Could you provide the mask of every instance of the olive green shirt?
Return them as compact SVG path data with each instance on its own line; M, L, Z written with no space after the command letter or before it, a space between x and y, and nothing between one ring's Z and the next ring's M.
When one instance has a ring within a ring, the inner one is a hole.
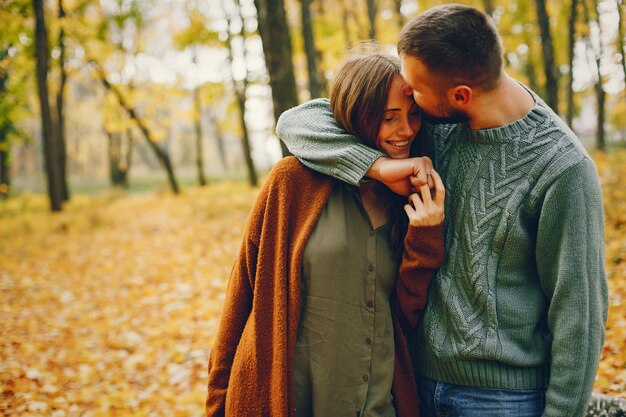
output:
M391 391L394 363L394 344L393 325L389 300L395 284L399 262L393 258L389 242L389 227L384 225L374 230L361 201L358 188L338 181L304 250L302 265L301 315L295 352L294 380L297 417L316 417L339 416L395 417Z

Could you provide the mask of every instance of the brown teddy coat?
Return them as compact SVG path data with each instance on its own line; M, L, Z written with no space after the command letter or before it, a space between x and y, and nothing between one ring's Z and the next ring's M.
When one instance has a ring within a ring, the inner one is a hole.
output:
M295 417L293 377L294 356L300 308L301 260L305 245L329 198L335 180L306 168L295 157L289 157L278 162L266 180L248 219L240 252L231 273L222 316L210 356L208 370L209 377L205 416L250 417ZM419 415L416 385L405 334L417 324L426 301L426 293L434 269L440 266L443 260L443 239L442 226L417 228L409 227L392 306L394 326L395 361L392 391L397 417L414 417Z

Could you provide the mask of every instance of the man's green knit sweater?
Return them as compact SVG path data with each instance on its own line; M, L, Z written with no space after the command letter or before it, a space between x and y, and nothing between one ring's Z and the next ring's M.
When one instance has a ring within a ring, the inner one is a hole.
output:
M416 337L414 363L416 372L436 380L460 385L509 389L530 389L547 388L545 416L583 416L591 390L604 338L608 299L604 265L603 214L601 192L595 166L576 137L539 98L535 97L537 104L524 118L499 128L474 131L464 124L425 126L434 165L446 185L446 261L434 277L424 318ZM369 148L338 126L332 116L328 100L318 99L287 111L279 119L277 133L294 155L311 168L356 185L382 153Z

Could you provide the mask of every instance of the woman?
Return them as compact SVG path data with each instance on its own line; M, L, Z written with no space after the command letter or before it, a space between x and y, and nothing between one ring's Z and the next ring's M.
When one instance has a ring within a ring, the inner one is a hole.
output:
M309 170L293 157L278 162L267 179L249 218L241 250L230 277L223 314L209 361L209 378L206 416L359 416L404 417L418 415L417 394L403 329L417 324L433 269L441 264L443 256L442 228L444 188L437 173L431 172L437 187L433 198L427 186L411 196L407 205L378 182L367 182L356 188ZM331 108L338 124L394 158L406 158L420 127L420 113L411 97L404 94L398 59L380 53L349 58L340 68L330 90Z

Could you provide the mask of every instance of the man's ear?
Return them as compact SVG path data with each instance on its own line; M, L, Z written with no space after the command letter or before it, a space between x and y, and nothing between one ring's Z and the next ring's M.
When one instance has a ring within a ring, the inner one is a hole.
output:
M448 98L449 102L459 108L467 107L471 102L473 95L473 91L469 86L465 85L458 85L449 89L447 93Z

